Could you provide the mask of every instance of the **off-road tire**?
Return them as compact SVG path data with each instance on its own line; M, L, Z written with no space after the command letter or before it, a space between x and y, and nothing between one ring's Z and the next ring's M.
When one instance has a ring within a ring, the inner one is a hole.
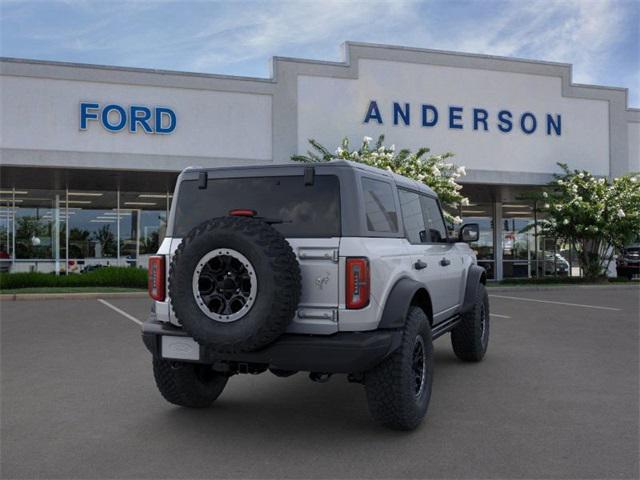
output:
M197 342L219 352L232 353L258 350L276 340L286 329L295 314L301 292L301 277L299 265L291 247L282 234L266 223L257 219L242 217L221 217L203 223L191 230L175 252L169 274L169 285L172 307L183 327ZM217 321L207 316L197 304L193 291L193 275L197 264L204 255L218 248L233 249L246 257L254 268L258 287L255 301L248 312L238 320L226 323Z
M421 308L412 306L409 311L403 333L402 342L399 348L373 369L365 374L364 381L369 410L374 420L387 427L398 430L411 430L416 428L422 421L426 414L431 396L433 372L433 348L430 324L426 315ZM420 394L416 396L416 380L413 368L414 349L418 341L418 336L422 340L425 362L425 375Z
M484 285L480 284L477 289L476 298L472 309L468 312L462 315L461 322L452 329L451 334L451 341L454 352L457 357L463 361L476 362L481 361L484 357L488 347L490 327L490 314L488 294Z
M211 366L159 359L153 359L153 368L156 384L163 397L169 402L176 405L193 408L205 408L210 406L221 394L229 378L212 370Z

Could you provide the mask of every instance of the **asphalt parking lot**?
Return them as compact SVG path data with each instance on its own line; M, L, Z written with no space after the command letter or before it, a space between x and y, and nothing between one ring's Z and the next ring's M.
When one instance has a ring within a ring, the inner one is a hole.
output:
M625 287L490 291L493 316L490 347L485 361L479 364L461 364L452 353L448 335L437 340L434 389L427 421L413 433L390 432L370 422L363 388L338 375L326 384L311 383L303 373L284 379L269 374L234 376L212 409L188 410L169 405L160 397L153 382L149 355L140 340L139 327L132 319L145 319L149 302L145 299L108 299L108 303L127 313L131 319L96 300L7 301L1 303L1 478L375 478L639 478L639 318L640 288Z

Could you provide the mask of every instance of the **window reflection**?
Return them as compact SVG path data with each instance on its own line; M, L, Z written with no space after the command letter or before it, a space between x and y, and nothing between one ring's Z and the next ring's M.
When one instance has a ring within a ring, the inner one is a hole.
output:
M472 242L468 245L476 253L478 264L486 270L488 279L495 279L495 262L494 239L494 208L493 204L487 203L472 203L457 210L448 210L451 215L461 217L462 222L458 227L464 224L475 223L479 225L480 234L477 242ZM453 233L457 237L457 228Z
M503 261L503 278L529 277L532 273L531 265L535 258L535 232L533 228L534 222L533 205L523 202L512 202L503 204L503 220L502 239Z
M33 190L5 189L0 192L0 271L82 272L103 266L125 265L146 267L147 257L158 249L166 231L167 200L171 196L165 192L143 193L134 192L65 190Z

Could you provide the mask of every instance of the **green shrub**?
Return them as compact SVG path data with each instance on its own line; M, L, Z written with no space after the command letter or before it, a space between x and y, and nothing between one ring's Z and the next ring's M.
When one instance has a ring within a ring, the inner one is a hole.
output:
M94 287L99 286L110 287L147 288L147 270L127 267L105 267L86 273L79 274L59 275L33 272L17 273L0 273L0 289L15 289L33 287Z

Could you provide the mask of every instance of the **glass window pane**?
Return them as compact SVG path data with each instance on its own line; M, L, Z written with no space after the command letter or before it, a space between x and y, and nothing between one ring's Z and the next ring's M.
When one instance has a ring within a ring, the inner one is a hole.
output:
M503 260L503 275L505 278L516 277L527 277L531 275L532 268L532 261L535 260L535 233L532 227L534 223L534 217L532 205L522 202L511 202L503 204L503 227L502 238Z
M331 237L340 235L340 210L339 181L335 175L316 175L313 185L305 185L303 176L220 179L209 179L207 189L198 189L198 181L184 181L180 184L177 211L172 233L174 237L184 237L192 228L209 219L229 215L229 211L235 209L250 209L256 211L259 217L282 220L282 223L274 223L273 227L287 237Z
M416 193L401 189L399 189L399 195L403 220L408 240L415 244L426 242L426 230L424 218L421 207L420 200L420 196Z
M120 210L121 214L120 227L120 251L123 265L147 267L148 255L155 254L166 233L167 204L167 194L162 192L120 192Z
M70 190L69 195L69 272L89 270L98 266L112 266L117 264L117 193L112 191L94 192Z
M423 214L425 218L425 223L428 227L429 235L428 241L438 243L447 241L447 234L445 224L437 202L434 198L423 195L420 195L420 198Z
M366 221L368 230L374 232L385 232L392 233L398 231L398 226L396 209L391 185L385 182L362 177L362 183L365 206Z
M6 193L7 191L0 196L0 272L6 272L10 270L12 262L13 250L13 243L12 239L13 231L13 219L14 211L11 193Z
M466 224L475 223L479 225L480 229L480 235L478 241L468 244L476 253L478 260L494 260L494 229L493 204L471 204L468 206L462 207L460 215L462 219L462 224Z

